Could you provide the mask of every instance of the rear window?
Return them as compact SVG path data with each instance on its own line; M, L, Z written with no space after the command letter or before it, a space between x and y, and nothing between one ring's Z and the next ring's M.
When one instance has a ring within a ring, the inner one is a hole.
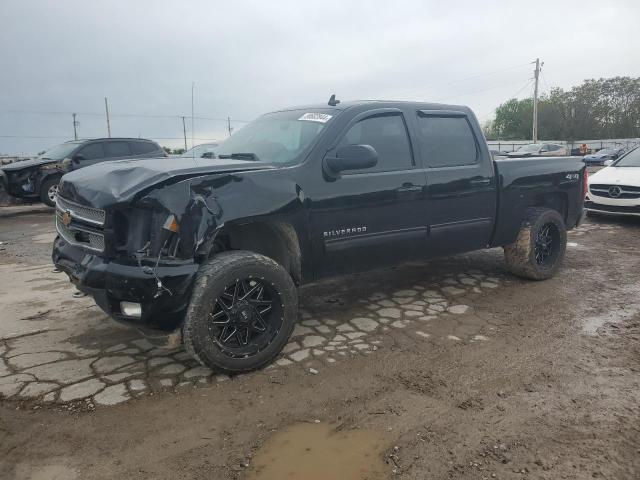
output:
M141 141L139 142L130 142L131 148L134 154L138 155L151 153L157 151L158 147L152 142Z
M105 142L105 152L107 157L122 157L132 155L128 143L123 141L114 141L110 142Z
M427 115L418 115L419 132L418 141L427 165L431 167L450 167L476 164L478 156L477 145L474 136L466 117L442 117Z

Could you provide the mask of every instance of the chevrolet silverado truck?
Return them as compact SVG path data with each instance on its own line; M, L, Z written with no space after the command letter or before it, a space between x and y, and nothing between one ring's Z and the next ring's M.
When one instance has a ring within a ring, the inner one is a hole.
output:
M206 366L229 372L251 371L267 364L284 348L298 318L297 286L323 278L392 264L503 246L508 271L536 281L554 276L565 256L566 231L580 224L587 176L581 157L493 160L476 118L468 107L414 102L360 101L341 104L332 97L328 104L287 109L263 115L219 144L213 159L195 158L179 162L172 159L121 161L99 164L66 174L59 184L56 218L57 236L53 249L52 260L80 290L92 296L98 305L114 319L156 330L178 331L189 354Z

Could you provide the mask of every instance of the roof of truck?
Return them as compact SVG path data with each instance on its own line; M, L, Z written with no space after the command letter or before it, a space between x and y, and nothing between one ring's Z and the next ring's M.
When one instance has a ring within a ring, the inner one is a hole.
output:
M273 111L276 112L281 111L304 110L334 110L338 111L345 110L352 107L364 106L368 105L383 108L400 108L409 106L413 106L420 109L439 110L457 110L470 111L469 107L458 105L413 101L385 100L352 100L350 101L342 101L337 105L333 106L325 103L305 105L290 107Z

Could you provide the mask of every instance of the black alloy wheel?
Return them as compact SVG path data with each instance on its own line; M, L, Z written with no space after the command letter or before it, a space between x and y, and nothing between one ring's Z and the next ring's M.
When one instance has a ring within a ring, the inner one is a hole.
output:
M553 263L557 254L557 247L560 241L560 236L557 228L554 223L545 223L536 234L534 250L535 260L538 265L545 265Z
M281 299L277 291L268 284L258 279L250 278L238 279L225 287L223 293L218 296L209 315L209 326L211 334L222 350L228 355L234 357L248 357L266 348L276 336L283 322L280 304Z

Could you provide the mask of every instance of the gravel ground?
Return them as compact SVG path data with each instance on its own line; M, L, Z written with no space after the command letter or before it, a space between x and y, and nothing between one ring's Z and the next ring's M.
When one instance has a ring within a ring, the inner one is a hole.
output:
M136 330L112 322L87 298L76 299L65 275L53 272L49 260L53 215L39 212L0 220L0 397L0 478L242 478L253 475L251 459L272 435L300 422L320 421L335 430L367 430L382 435L384 447L369 453L386 461L385 478L637 478L640 473L639 373L640 291L638 244L640 220L592 219L570 234L566 265L557 278L544 282L526 282L504 273L501 251L497 249L336 279L301 289L301 318L290 343L277 361L265 370L231 378L197 365L182 350L159 348Z

